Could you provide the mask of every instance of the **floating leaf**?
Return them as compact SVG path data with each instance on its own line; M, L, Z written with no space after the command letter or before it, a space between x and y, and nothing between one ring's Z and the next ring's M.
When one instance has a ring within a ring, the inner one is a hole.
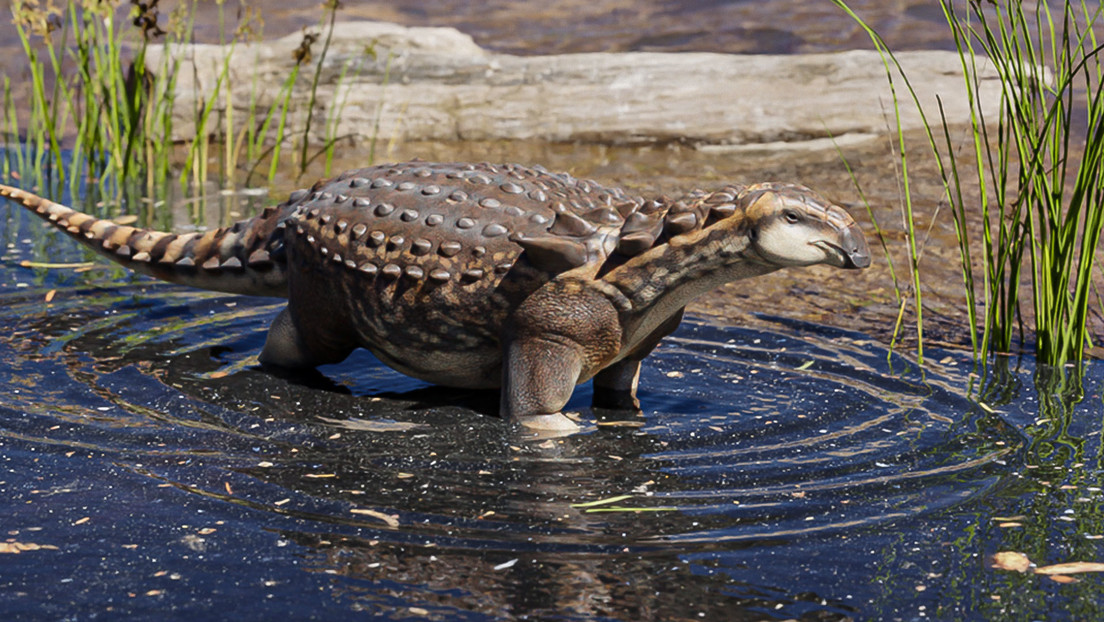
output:
M35 543L23 542L13 542L0 542L0 554L19 554L26 551L47 550L58 550L58 547L51 545L40 545Z
M992 558L992 567L997 569L1020 572L1025 572L1031 567L1031 561L1025 554L1017 552L1007 551L995 553Z
M599 507L586 510L586 513L599 513L622 512L654 512L677 511L679 507L670 506L636 507L612 506L610 507Z
M350 430L378 432L402 432L422 427L425 427L421 424L384 419L372 420L367 420L355 418L343 419L328 418L319 416L319 420Z
M644 421L634 420L598 420L594 421L598 427L622 427L639 428L644 427L645 423Z
M20 267L55 269L71 269L93 267L97 264L90 262L71 262L67 263L45 262L40 262L24 260L20 262Z

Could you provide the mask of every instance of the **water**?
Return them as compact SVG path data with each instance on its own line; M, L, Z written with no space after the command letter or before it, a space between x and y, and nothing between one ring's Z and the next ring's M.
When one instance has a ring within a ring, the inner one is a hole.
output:
M410 0L400 3L343 2L338 17L345 20L384 20L411 26L449 26L470 34L480 46L499 52L523 54L545 54L608 51L711 51L737 53L806 53L870 47L868 36L830 2L807 2L803 0L599 0L563 0L553 5L532 0L505 0L459 4L445 0ZM937 4L923 0L854 0L848 3L896 49L954 49L953 40L945 33L944 18ZM286 36L317 25L323 15L318 0L251 0L245 4L257 8L263 19L263 34L269 38ZM219 8L215 3L197 3L194 33L199 43L220 42ZM0 60L0 66L13 72L21 68L21 50L14 27L6 20L0 21L0 47L9 47L13 55ZM225 22L221 41L229 37L238 20L238 2L224 5ZM161 2L160 13L163 27L177 2ZM7 16L10 0L0 0L0 8Z
M584 386L568 406L589 422L583 433L560 439L530 438L512 431L494 416L496 395L436 388L394 373L363 353L308 378L279 378L256 369L254 361L279 302L198 292L105 270L44 269L19 266L20 260L83 261L86 255L16 211L0 234L8 243L0 276L0 378L7 389L0 403L0 509L6 541L48 547L0 557L0 607L9 619L154 618L337 618L356 612L393 618L464 619L922 619L1028 617L1083 619L1099 607L1100 579L1088 574L1075 585L988 568L986 558L998 550L1023 551L1039 564L1096 560L1102 532L1099 451L1100 376L1089 375L1085 401L1067 413L1048 398L1038 405L1025 370L983 389L971 383L969 359L947 351L928 354L941 362L924 370L860 333L763 315L754 329L692 318L649 359L641 382L645 416L595 421Z

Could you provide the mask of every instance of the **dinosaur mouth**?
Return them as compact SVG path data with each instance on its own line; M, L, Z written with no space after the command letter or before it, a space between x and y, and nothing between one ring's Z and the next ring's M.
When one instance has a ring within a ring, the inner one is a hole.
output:
M819 240L811 244L827 252L830 258L830 264L843 269L862 269L868 267L871 263L871 257L865 244L846 244L845 246L824 240Z
M836 261L832 264L845 269L862 269L871 265L871 255L863 234L857 226L853 225L841 231L838 243L831 242L826 240L818 240L815 245L827 251Z

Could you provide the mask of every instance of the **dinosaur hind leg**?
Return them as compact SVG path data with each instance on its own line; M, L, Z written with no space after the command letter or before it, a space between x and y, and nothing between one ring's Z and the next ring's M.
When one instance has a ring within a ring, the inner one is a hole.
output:
M618 362L604 369L594 376L592 407L615 410L640 411L640 403L637 397L637 392L641 363L639 359L627 359Z
M262 365L291 369L313 368L319 365L341 362L355 349L348 345L335 345L343 341L336 339L325 339L325 335L317 334L305 335L295 323L289 308L285 308L277 316L270 327L265 344L259 356L259 360Z

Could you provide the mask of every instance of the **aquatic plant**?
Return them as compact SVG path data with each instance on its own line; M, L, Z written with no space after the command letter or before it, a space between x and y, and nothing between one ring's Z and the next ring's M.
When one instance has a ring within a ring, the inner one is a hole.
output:
M291 93L306 66L314 72L308 108L314 110L318 79L329 45L317 56L311 50L323 30L328 44L339 4L328 1L317 31L306 30L293 67L271 105L261 106L254 90L241 118L236 120L232 91L226 85L231 58L240 45L258 39L264 26L260 14L242 3L236 28L228 33L223 11L225 0L219 0L219 41L229 49L212 93L198 104L194 112L194 134L179 150L172 142L177 77L184 68L173 49L190 43L196 2L178 4L163 27L157 0L104 1L100 0L70 0L60 7L51 0L23 0L11 4L12 18L26 55L29 79L25 93L15 93L9 79L4 81L3 130L8 142L3 160L4 174L17 173L33 184L47 189L68 181L69 192L79 196L81 183L94 181L98 192L115 195L139 181L146 196L162 195L168 179L178 176L185 190L203 188L213 176L224 186L233 184L241 172L253 173L266 161L269 183L276 176L286 144L297 144L293 152L301 175L310 161L325 156L327 169L333 156L335 122L328 122L325 143L314 155L309 154L308 129L300 135L290 136L286 125ZM156 68L147 67L147 51L152 44L166 48ZM212 144L219 144L217 174L209 170Z
M1023 276L1029 277L1036 352L1041 362L1057 366L1082 359L1090 339L1087 327L1095 264L1094 257L1104 223L1104 110L1102 49L1093 30L1104 8L1070 1L1056 8L1040 1L1028 9L1021 0L983 3L972 0L965 9L950 0L939 0L961 61L965 92L972 105L968 141L972 154L967 162L941 107L939 120L924 118L928 141L939 167L958 236L965 296L974 353L984 360L990 352L1009 352L1017 342L1027 341L1021 300ZM917 331L922 344L922 318L915 228L908 189L907 157L903 136L899 142L902 178L905 182L906 224L913 268ZM885 60L891 85L898 76L923 117L919 98L883 39L841 0L833 0L865 29ZM981 66L993 67L1001 81L1001 100L997 118L987 117L979 97ZM972 225L981 223L980 241ZM894 103L899 113L900 100L894 89ZM966 190L975 184L981 189L974 194Z

